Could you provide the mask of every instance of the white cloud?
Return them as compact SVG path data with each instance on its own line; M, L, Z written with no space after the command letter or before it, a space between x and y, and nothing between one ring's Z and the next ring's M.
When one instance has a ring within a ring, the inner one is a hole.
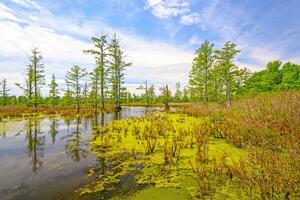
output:
M181 63L192 62L192 53L180 49L173 46L168 45L164 43L152 41L148 41L144 39L138 37L127 35L120 33L120 37L122 38L122 42L124 43L128 53L129 60L132 60L135 66L149 66L154 68L157 66L174 64Z
M273 60L279 59L283 59L282 56L282 52L279 50L275 50L271 48L265 47L254 47L250 49L249 56L262 65L262 67L265 66L266 63Z
M183 15L180 19L180 23L186 25L201 24L199 23L203 22L203 18L200 14L196 13L189 13L191 14Z
M151 13L155 16L162 19L166 18L175 17L179 16L179 23L185 25L191 25L198 24L202 23L203 19L202 15L201 14L196 12L192 12L189 7L190 7L189 1L187 0L147 0L145 8L151 10Z
M70 62L77 63L89 63L93 60L90 59L82 53L82 50L90 47L89 43L78 40L71 37L67 35L59 34L52 29L47 28L31 24L23 26L17 23L13 22L4 21L0 21L0 43L2 44L2 48L0 48L0 52L2 56L13 57L21 57L29 53L30 49L35 46L39 47L42 52L47 60L60 61Z
M176 16L184 14L189 12L189 4L187 0L147 0L147 2L145 8L151 10L152 14L157 17L160 18L167 18Z
M187 68L192 60L192 52L186 51L174 46L160 42L148 40L119 30L115 30L98 21L90 20L82 22L75 17L65 16L56 16L42 7L39 11L30 12L29 10L25 18L19 10L1 6L15 17L7 16L0 18L0 42L1 44L0 53L5 59L0 60L1 73L0 78L8 77L9 86L19 94L21 91L16 88L13 83L23 81L22 70L25 66L29 54L32 47L38 46L44 57L44 63L46 67L47 81L54 71L59 82L63 82L64 76L67 70L74 64L78 64L91 70L94 61L92 57L82 53L82 50L90 48L89 38L101 32L99 31L111 32L115 31L120 38L128 55L128 61L133 62L133 66L126 72L127 76L126 80L134 80L143 82L145 78L159 84L164 83L175 84L176 81L185 82L187 75ZM16 73L6 72L7 65L18 71ZM9 62L6 60L13 58L14 62ZM183 66L179 63L185 63Z

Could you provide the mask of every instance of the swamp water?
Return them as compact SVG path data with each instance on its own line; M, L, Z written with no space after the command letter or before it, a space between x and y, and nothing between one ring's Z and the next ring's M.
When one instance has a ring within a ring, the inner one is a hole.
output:
M96 118L74 118L68 119L60 118L48 119L50 118L4 121L0 123L0 200L18 199L22 200L33 199L76 199L77 195L74 191L92 181L93 177L87 177L86 174L89 168L97 164L97 158L93 154L89 153L89 140L92 136L92 130L95 125L103 125L112 120L145 115L148 109L140 107L129 107L118 113L99 114Z

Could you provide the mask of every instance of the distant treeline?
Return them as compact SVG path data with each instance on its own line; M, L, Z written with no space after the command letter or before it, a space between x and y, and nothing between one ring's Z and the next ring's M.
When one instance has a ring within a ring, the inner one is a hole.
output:
M279 59L268 63L265 69L259 72L251 73L249 69L245 68L239 68L234 61L240 50L236 50L236 44L229 42L225 43L222 49L218 50L213 49L214 45L205 40L196 51L191 72L190 73L189 85L188 89L190 92L189 98L194 101L207 102L225 102L229 108L231 99L251 94L257 94L255 93L292 89L300 89L300 66L289 62L283 65Z
M88 50L84 50L83 53L92 55L95 59L95 69L90 73L76 64L67 72L65 82L66 87L63 89L58 88L54 74L52 74L52 79L49 85L49 93L46 97L41 94L41 88L45 86L45 74L42 54L35 47L31 53L28 64L25 69L25 77L24 84L16 83L17 86L23 90L23 95L19 96L12 96L9 89L5 78L1 81L0 100L2 106L9 105L24 105L37 107L39 105L76 105L78 112L81 104L92 104L97 112L98 107L104 110L106 103L114 104L116 109L120 109L122 103L134 103L138 102L150 105L156 103L164 103L168 109L169 102L199 102L203 103L214 102L225 102L228 108L231 103L231 99L263 92L300 89L300 66L289 62L284 64L278 60L269 62L264 70L253 73L248 69L238 67L235 63L235 58L240 52L232 42L226 42L222 48L218 50L214 50L214 44L207 41L203 42L196 51L189 77L189 85L182 88L180 82L176 83L176 90L174 94L170 92L168 85L163 85L159 90L159 94L156 94L155 85L149 85L147 81L136 89L142 91L140 95L130 93L124 86L125 69L132 64L125 61L125 51L121 48L119 39L115 34L111 36L103 35L99 37L91 37L95 48Z

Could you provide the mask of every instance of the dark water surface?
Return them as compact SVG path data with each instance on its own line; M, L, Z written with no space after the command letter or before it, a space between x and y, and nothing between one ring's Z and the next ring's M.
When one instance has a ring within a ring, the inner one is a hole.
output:
M95 125L103 125L109 121L117 119L146 115L147 108L137 107L129 107L118 113L100 114L96 117L92 118L79 118L65 119L61 118L51 119L47 118L39 119L17 120L0 122L0 200L21 199L19 200L44 199L76 199L76 194L74 190L89 183L93 177L86 178L86 171L92 166L97 165L97 159L94 155L89 153L89 147L88 142L92 135L92 130Z

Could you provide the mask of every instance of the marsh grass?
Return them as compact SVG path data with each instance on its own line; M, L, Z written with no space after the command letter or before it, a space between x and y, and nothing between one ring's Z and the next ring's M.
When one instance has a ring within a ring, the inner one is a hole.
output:
M94 107L91 105L84 105L82 106L80 111L78 112L77 113L76 106L71 105L69 106L40 106L37 108L25 106L6 106L0 107L0 119L20 118L27 117L33 117L43 115L51 116L52 115L58 115L63 117L76 116L92 116L95 114L94 111ZM115 110L114 109L113 105L106 105L106 109L102 112L112 112ZM98 113L102 111L98 108Z
M244 198L253 199L296 199L300 198L300 101L300 92L279 92L275 93L268 93L242 99L234 102L231 109L219 109L206 116L206 111L199 110L196 114L193 108L186 109L182 111L191 115L202 116L210 121L211 135L216 138L223 138L237 147L243 149L248 152L248 156L241 159L233 165L223 165L229 175L230 179L244 190L243 194ZM208 180L207 175L211 170L209 167L206 172L201 164L197 172L198 180ZM198 195L203 197L210 194L202 192L209 189L199 185ZM198 158L198 163L202 163L204 159ZM215 191L211 187L209 191ZM212 176L208 179L213 181ZM205 186L209 186L208 181Z

